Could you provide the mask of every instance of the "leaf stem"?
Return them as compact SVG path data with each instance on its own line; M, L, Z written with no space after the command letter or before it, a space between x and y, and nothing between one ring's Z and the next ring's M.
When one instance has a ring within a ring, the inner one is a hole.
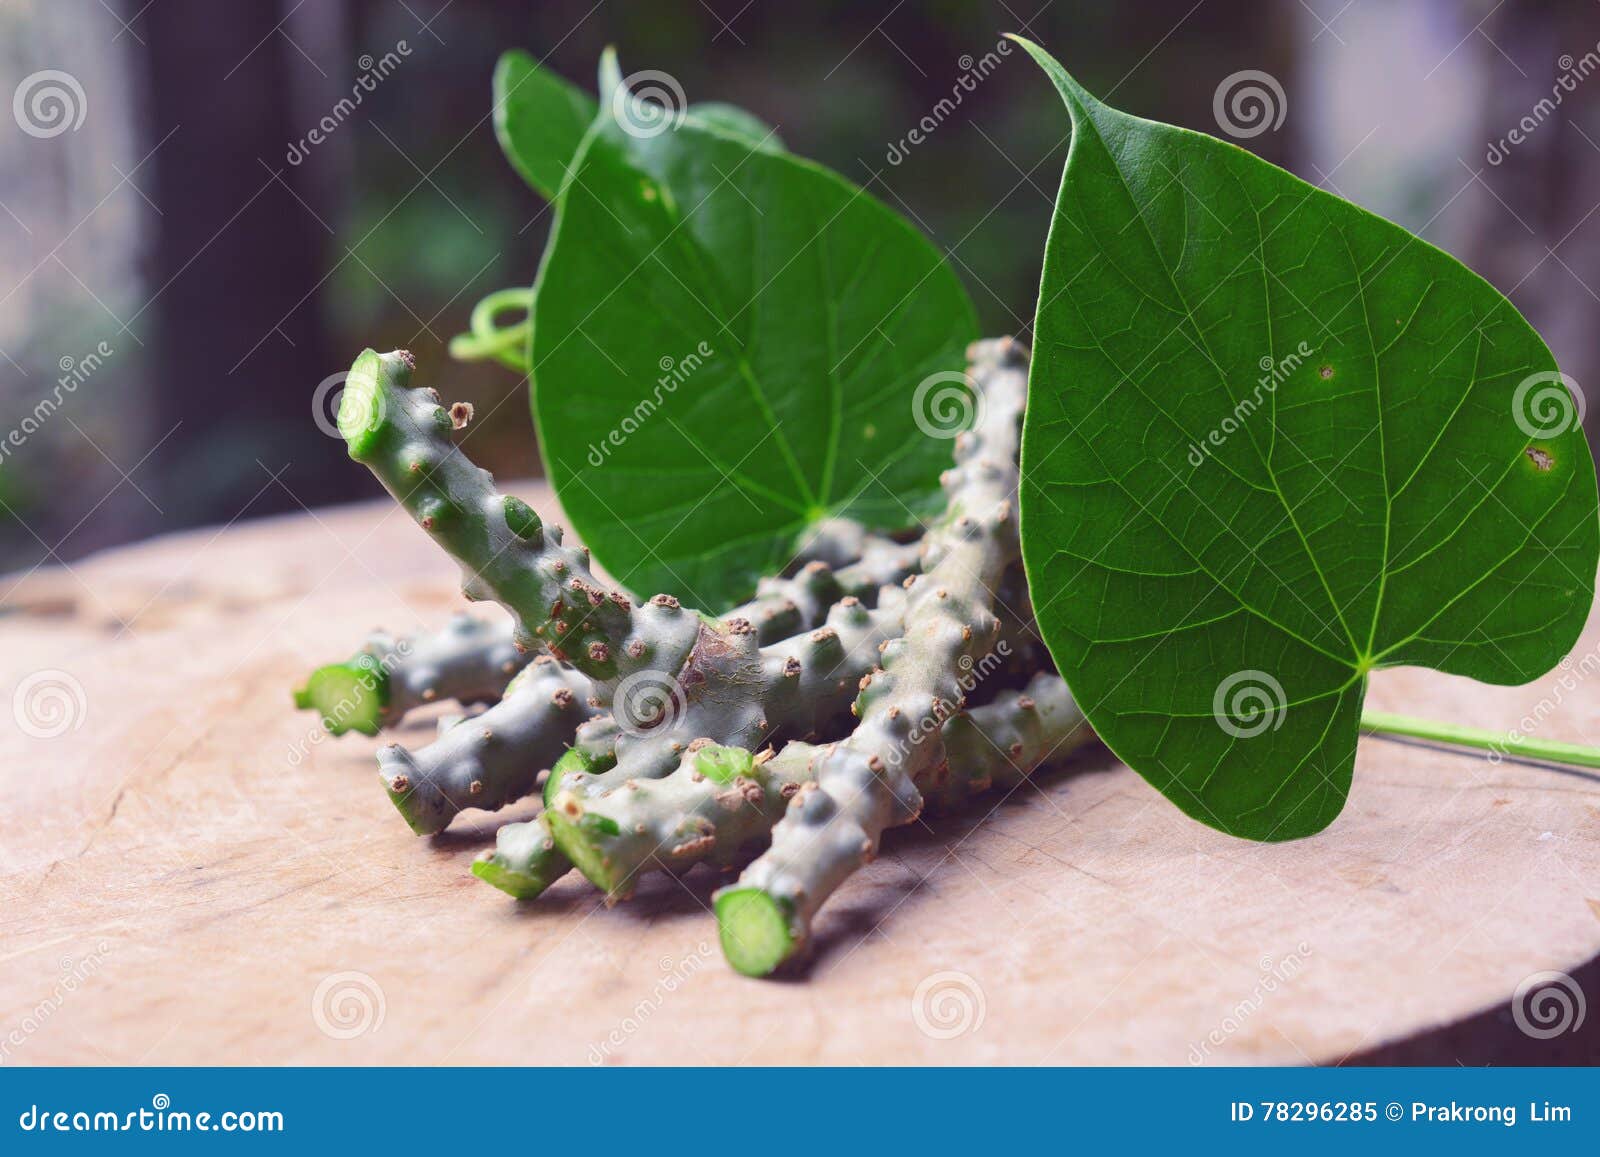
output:
M1362 714L1361 727L1364 732L1405 736L1459 746L1483 749L1492 753L1495 762L1507 756L1555 762L1590 768L1600 768L1600 748L1533 739L1512 731L1492 731L1386 713L1366 711Z

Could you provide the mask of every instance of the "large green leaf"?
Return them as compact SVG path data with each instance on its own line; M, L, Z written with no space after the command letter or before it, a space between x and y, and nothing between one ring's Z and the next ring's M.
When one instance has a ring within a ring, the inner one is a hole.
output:
M937 474L950 460L950 442L927 434L929 415L913 412L919 386L935 374L958 379L965 345L977 335L971 303L938 251L894 212L843 179L811 163L767 149L690 114L663 124L629 115L621 122L603 112L578 154L536 287L533 348L535 412L549 475L576 531L620 581L640 592L674 591L712 610L733 604L752 590L758 577L790 561L797 536L816 519L845 513L882 528L903 527L937 507Z
M1025 43L1059 90L1074 126L1041 281L1023 454L1022 531L1030 587L1048 645L1095 728L1115 752L1188 813L1229 833L1266 840L1314 834L1336 818L1348 793L1367 671L1384 665L1423 665L1493 683L1523 683L1554 665L1577 638L1591 605L1600 539L1593 462L1549 350L1501 294L1453 259L1407 232L1217 139L1121 114L1088 96L1043 49Z

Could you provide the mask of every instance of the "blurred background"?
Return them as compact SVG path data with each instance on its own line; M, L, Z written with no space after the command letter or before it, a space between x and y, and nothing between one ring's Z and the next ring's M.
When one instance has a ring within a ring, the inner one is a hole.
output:
M501 50L522 46L589 88L601 48L616 43L625 72L656 68L675 76L690 100L733 100L776 125L790 148L834 167L919 223L953 259L991 332L1026 333L1065 142L1066 114L1042 75L1019 54L997 55L999 33L1018 30L1046 44L1093 90L1124 109L1226 137L1415 230L1474 266L1528 314L1578 384L1595 380L1600 364L1600 7L1592 0L889 0L246 0L0 0L0 73L13 115L0 123L0 573L156 534L377 494L329 433L326 381L367 345L415 350L425 379L478 406L474 454L507 478L539 471L523 384L498 366L451 364L444 347L483 293L532 280L550 215L501 158L489 120L491 70Z

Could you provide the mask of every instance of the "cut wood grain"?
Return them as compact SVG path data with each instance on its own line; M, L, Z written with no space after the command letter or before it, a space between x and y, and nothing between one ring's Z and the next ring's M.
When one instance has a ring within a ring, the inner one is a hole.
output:
M820 923L820 955L803 980L771 984L738 978L722 964L707 906L717 875L652 878L635 901L607 911L582 879L566 879L538 903L519 905L466 874L499 822L534 812L469 813L439 839L413 838L378 788L371 739L316 741L311 716L290 709L289 690L310 666L348 653L369 628L427 629L459 605L452 565L390 504L371 504L164 538L0 584L0 691L53 671L82 686L81 711L63 735L40 738L0 715L0 1061L7 1063L1195 1063L1327 1063L1421 1046L1468 1050L1486 1034L1509 1033L1531 1059L1572 1059L1595 1040L1588 1030L1541 1041L1519 1034L1504 1007L1521 981L1541 969L1574 973L1593 990L1600 943L1600 782L1594 775L1520 765L1387 740L1363 739L1348 810L1323 836L1284 845L1251 845L1193 824L1099 748L1065 772L954 817L896 832L879 860L843 889ZM1502 728L1558 696L1540 737L1600 742L1600 679L1564 690L1553 675L1522 689L1491 688L1423 671L1380 672L1369 697L1372 707ZM433 723L423 715L400 738L424 743ZM1600 628L1592 625L1574 658L1594 657ZM1589 1022L1600 1021L1600 991L1588 991ZM556 514L546 493L528 490L542 514Z

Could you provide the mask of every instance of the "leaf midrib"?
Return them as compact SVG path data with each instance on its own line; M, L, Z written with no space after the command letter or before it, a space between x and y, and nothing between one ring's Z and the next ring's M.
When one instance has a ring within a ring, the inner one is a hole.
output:
M1121 163L1101 132L1091 113L1087 108L1082 108L1082 119L1092 130L1096 139L1100 144L1117 178L1117 184L1125 196L1135 218L1139 221L1154 258L1161 269L1184 312L1183 321L1188 323L1204 348L1207 361L1216 375L1223 392L1231 397L1227 379L1210 346L1205 332L1177 281L1176 271L1171 268L1146 219L1143 208L1135 196L1122 167ZM1340 657L1337 661L1358 670L1363 662L1342 608L1334 596L1320 561L1300 526L1292 506L1284 495L1270 460L1261 456L1260 447L1252 436L1250 443L1258 461L1272 482L1272 492L1281 505L1308 560L1317 574L1324 591L1354 653L1348 657ZM1261 231L1259 217L1254 201L1250 201L1252 212L1256 214L1258 245L1256 250L1258 261L1265 272L1265 238ZM1297 634L1274 620L1263 615L1264 620L1285 634L1302 642L1307 642ZM1266 311L1269 320L1271 315L1270 290L1264 283L1263 291L1267 298ZM1374 630L1382 603L1381 593L1375 608L1373 624ZM1390 515L1386 507L1385 518L1386 538ZM1332 658L1332 654L1320 647L1314 648ZM1276 415L1274 409L1273 420L1274 437L1276 434ZM1181 541L1163 526L1169 536L1175 541ZM1198 564L1199 559L1185 549ZM1341 229L1340 234L1342 240L1348 243ZM1369 330L1369 342L1375 352L1375 343L1371 343ZM1190 195L1184 187L1184 197ZM1387 483L1384 490L1387 498Z

